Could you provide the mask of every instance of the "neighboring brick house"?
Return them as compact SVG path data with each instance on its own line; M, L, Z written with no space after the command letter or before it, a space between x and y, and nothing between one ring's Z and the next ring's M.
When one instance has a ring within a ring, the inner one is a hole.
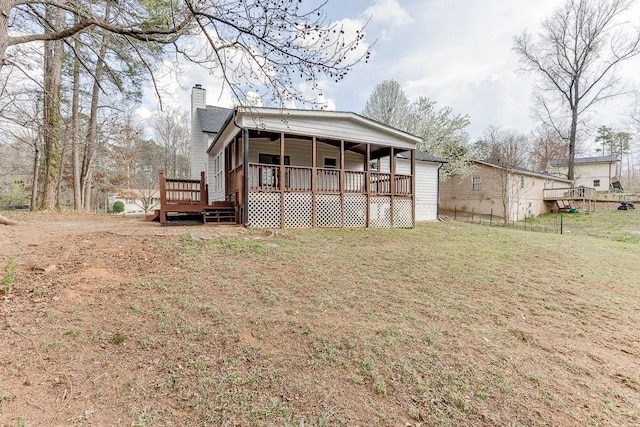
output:
M464 177L452 176L440 185L441 208L445 210L453 210L505 217L512 221L522 220L527 217L533 217L551 211L554 206L554 201L544 201L544 189L559 188L567 188L571 186L571 181L544 173L540 173L518 168L508 168L491 162L474 160L472 164L472 172Z
M603 156L599 157L575 158L574 163L574 175L575 181L574 186L577 187L583 186L593 188L598 192L609 192L613 183L619 183L619 179L617 175L617 163L620 160L614 156ZM568 172L568 159L554 159L549 161L549 173L557 176L566 177Z

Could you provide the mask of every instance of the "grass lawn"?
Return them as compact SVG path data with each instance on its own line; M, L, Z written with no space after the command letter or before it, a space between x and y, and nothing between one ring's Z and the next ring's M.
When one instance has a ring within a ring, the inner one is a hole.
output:
M620 241L627 241L640 243L640 209L626 211L618 210L614 208L607 208L599 207L593 212L587 215L579 213L570 214L566 213L562 213L563 223L563 232L568 234L572 233ZM546 214L540 216L530 223L534 225L555 225L556 229L559 225L559 214Z
M17 257L11 297L3 302L7 327L0 327L0 425L30 425L30 414L50 425L259 425L272 426L433 425L640 425L640 243L582 236L546 234L452 222L423 224L412 230L300 230L270 231L201 227L184 229L183 236L102 236L112 244L131 249L111 255L112 263L100 267L110 270L110 282L97 288L81 278L105 249L86 237L67 240L75 248L60 271L50 274L45 292L42 276L34 277L24 266L28 257ZM20 406L20 400L36 399L32 405ZM34 385L23 391L25 376Z

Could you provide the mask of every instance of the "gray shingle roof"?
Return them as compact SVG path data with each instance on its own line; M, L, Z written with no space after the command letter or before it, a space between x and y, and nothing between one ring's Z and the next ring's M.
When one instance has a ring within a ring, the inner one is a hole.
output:
M226 108L214 106L207 106L206 109L200 108L197 109L197 114L202 132L213 133L218 133L225 122L233 110Z
M574 158L574 164L599 163L608 163L615 162L619 160L616 156L601 156L600 157L596 157ZM568 164L568 159L551 159L548 163L552 166L560 166Z
M537 172L529 170L524 168L516 167L511 167L508 169L514 173L549 179L559 180L567 182L571 182L570 180L550 174L546 172ZM497 162L488 160L471 160L473 162L500 169L507 169L505 166Z

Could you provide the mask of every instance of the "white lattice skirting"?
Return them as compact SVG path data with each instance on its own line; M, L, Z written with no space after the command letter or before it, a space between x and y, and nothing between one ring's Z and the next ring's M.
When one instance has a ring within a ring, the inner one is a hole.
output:
M328 228L335 227L361 228L367 226L367 196L363 194L344 194L344 219L342 215L342 200L340 194L316 194L316 213L315 224L313 224L312 211L313 197L311 193L299 192L289 192L284 194L284 223L286 228L306 228L315 227ZM370 226L376 228L410 228L413 224L413 212L411 199L398 198L394 199L393 224L391 224L391 197L375 196L370 198ZM281 224L281 194L276 192L249 192L248 203L248 226L262 228L279 228Z

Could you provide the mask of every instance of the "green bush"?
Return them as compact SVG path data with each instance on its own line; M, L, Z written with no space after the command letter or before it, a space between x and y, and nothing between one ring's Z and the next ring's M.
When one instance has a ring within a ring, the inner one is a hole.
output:
M123 202L121 201L115 201L113 205L113 212L116 213L120 213L124 212L125 206Z

